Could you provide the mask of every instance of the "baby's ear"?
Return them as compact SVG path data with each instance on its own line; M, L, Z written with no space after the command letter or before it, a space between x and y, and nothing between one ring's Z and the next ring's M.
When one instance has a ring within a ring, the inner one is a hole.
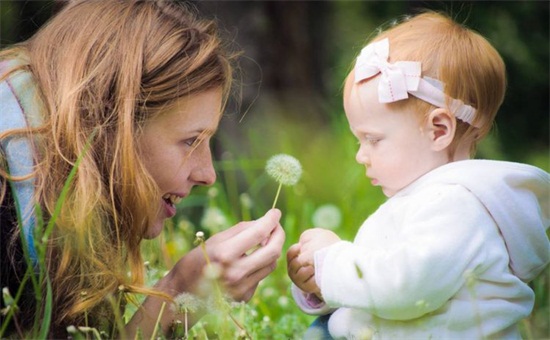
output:
M432 143L432 147L434 151L441 151L447 148L452 142L454 138L456 130L456 120L452 114L447 110L442 108L438 108L430 112L427 122L427 130Z

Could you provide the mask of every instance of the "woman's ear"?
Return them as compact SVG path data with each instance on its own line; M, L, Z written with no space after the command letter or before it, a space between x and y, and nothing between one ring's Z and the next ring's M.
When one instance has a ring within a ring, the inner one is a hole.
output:
M427 127L428 134L432 143L432 147L434 151L441 151L448 147L452 142L454 138L456 130L456 120L452 114L448 110L441 108L437 108L430 112L427 121Z

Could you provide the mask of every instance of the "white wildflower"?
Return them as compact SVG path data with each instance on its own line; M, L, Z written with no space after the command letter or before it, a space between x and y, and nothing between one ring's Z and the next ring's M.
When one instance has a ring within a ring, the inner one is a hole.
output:
M192 294L184 292L176 296L173 303L172 308L173 311L178 314L183 315L186 313L196 313L199 309L203 307L203 302L196 296Z
M290 186L295 185L299 180L301 176L302 172L302 168L300 162L295 158L289 155L283 154L280 154L273 156L267 161L266 168L266 172L272 177L279 183L283 185Z
M251 198L249 194L245 193L243 193L238 197L240 198L240 202L243 207L249 209L252 207L253 203Z
M205 211L203 216L201 222L202 227L215 232L220 230L228 226L228 221L226 217L223 213L222 210L216 207L208 207Z
M212 199L218 196L219 195L219 191L216 187L212 187L208 189L207 194L210 199Z
M267 162L266 167L266 172L278 182L279 184L272 208L275 208L281 189L282 185L290 186L295 185L299 180L301 176L302 172L302 168L300 162L295 158L289 155L284 154L280 154L271 157Z
M264 289L262 293L263 293L263 296L267 298L268 297L274 296L276 293L275 289L271 287L268 287Z
M212 280L216 280L220 278L222 273L222 267L217 263L213 263L209 265L207 265L204 269L204 274L205 278Z
M14 304L14 300L10 292L8 287L3 287L2 290L2 292L4 303L6 306L10 306Z
M315 227L319 227L331 230L337 229L340 225L342 220L342 215L340 209L336 206L332 204L326 204L317 208L313 214L312 219L313 224Z
M280 296L277 301L279 306L280 306L284 308L288 306L289 304L289 298L286 296Z

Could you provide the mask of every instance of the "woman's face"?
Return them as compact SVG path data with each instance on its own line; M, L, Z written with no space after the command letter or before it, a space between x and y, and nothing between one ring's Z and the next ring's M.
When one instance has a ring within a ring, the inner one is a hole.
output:
M213 166L209 142L211 137L217 129L221 113L221 106L222 98L221 89L214 89L180 99L172 106L145 123L142 132L138 138L138 144L141 150L144 164L160 189L161 195L152 199L150 204L158 206L157 215L146 231L144 237L148 239L155 238L161 233L165 219L173 217L176 212L176 204L183 198L187 196L195 185L210 185L215 182L216 176Z

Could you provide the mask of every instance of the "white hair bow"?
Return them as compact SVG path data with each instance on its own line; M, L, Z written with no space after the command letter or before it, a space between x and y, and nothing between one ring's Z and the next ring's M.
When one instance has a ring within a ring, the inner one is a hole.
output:
M355 69L355 82L357 83L375 76L381 72L381 75L378 87L379 103L389 103L408 98L409 94L413 95L418 98L438 107L448 107L454 113L455 117L471 125L475 115L475 109L459 100L447 97L443 91L443 83L435 79L427 77L421 78L421 63L410 61L400 61L393 63L388 63L389 53L389 41L387 37L385 39L372 43L363 48L356 62Z

